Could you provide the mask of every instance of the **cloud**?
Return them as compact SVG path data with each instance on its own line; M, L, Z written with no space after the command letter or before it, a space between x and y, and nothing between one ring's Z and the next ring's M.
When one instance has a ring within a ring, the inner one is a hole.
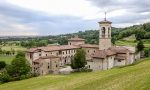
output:
M79 31L87 30L92 29L98 29L99 27L97 22L104 19L104 12L107 11L107 19L113 22L113 26L119 27L123 27L135 24L139 24L142 23L147 22L150 20L149 15L150 17L150 1L148 0L144 0L140 1L136 0L87 0L61 0L63 1L58 0L54 1L50 0L33 0L25 1L27 0L22 1L18 0L8 0L4 1L0 1L0 33L1 31L0 36L5 35L54 35L58 34L71 33Z
M145 22L149 20L150 12L150 1L148 0L114 0L116 1L112 0L86 0L89 1L94 5L102 9L100 10L104 12L107 11L108 19L109 19L117 26L122 26L131 25L139 23L141 23Z
M7 3L3 4L0 4L0 20L1 18L0 25L0 31L2 31L1 36L3 35L7 36L5 35L49 35L49 34L53 35L67 33L71 33L76 32L80 30L81 31L89 29L97 28L98 27L97 23L94 22L97 20L86 20L81 18L81 17L65 15L59 15L49 14L44 12L36 11L24 8L18 7L20 6L15 6L11 4Z

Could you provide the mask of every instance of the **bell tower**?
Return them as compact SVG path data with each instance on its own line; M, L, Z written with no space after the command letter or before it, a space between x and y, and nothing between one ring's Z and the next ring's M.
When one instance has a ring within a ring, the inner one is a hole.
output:
M108 21L107 22L106 15L106 11L105 13L105 17L103 21L98 22L100 27L99 36L99 50L104 50L109 48L109 46L110 48L112 44L111 41L111 26L112 22Z

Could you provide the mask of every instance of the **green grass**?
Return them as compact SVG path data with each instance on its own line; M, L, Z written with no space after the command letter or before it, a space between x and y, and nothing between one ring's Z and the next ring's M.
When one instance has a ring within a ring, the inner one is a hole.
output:
M7 63L5 64L10 64L11 62L15 56L12 56L0 55L0 61L5 61Z
M19 46L2 46L2 50L11 51L11 49L14 49L16 51L25 51L26 49L26 48Z
M150 58L148 59L144 59L146 60L136 64L133 64L135 65L120 68L116 68L109 70L96 72L80 73L73 73L69 75L50 75L38 77L33 78L20 81L11 82L3 84L0 85L0 90L150 90Z
M123 46L136 46L137 44L137 42L135 42L135 39L130 39L126 40L122 40L116 41L116 45ZM145 39L141 40L143 41L144 45L146 48L150 48L150 40L148 38L147 40Z

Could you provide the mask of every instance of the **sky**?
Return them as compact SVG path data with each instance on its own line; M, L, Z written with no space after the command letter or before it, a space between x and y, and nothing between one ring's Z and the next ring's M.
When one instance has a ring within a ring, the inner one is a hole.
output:
M107 12L107 18L108 20L113 22L112 26L115 27L125 27L137 24L141 24L150 21L150 0L0 0L0 36L19 36L24 35L22 36L37 35L55 35L69 33L94 29L99 29L99 26L97 22L102 21L104 18L104 12Z

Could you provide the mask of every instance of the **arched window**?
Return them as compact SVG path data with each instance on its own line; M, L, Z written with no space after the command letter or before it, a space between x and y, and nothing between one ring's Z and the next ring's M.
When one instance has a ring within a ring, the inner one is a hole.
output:
M105 27L102 27L102 37L105 37Z
M108 27L108 37L110 37L111 36L110 27Z

